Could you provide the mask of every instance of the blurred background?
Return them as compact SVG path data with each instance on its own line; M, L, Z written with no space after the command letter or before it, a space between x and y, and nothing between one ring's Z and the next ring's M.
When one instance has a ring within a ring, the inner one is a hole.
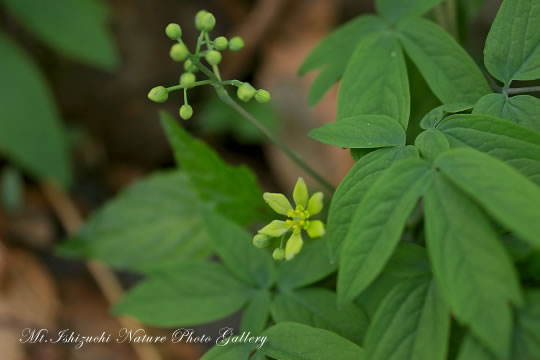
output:
M212 0L205 1L171 0L2 0L0 4L0 235L0 358L5 360L32 359L135 359L134 349L127 344L86 345L82 350L75 350L72 345L51 344L27 345L18 343L23 328L71 329L84 334L116 333L122 326L109 313L109 302L82 261L68 260L55 256L54 247L86 217L127 185L153 171L173 167L173 157L160 125L158 113L162 109L177 117L182 94L175 94L164 104L151 103L146 96L148 89L158 85L173 86L183 70L167 56L172 42L165 36L164 27L171 22L181 23L187 45L194 45L197 35L192 24L195 13L204 8L216 14L217 22L213 35L242 36L247 44L243 51L225 54L221 69L223 78L247 81L272 93L272 105L248 104L247 108L316 169L337 185L353 163L349 152L318 143L305 135L309 130L335 119L337 85L313 108L307 107L307 92L316 73L298 78L297 69L312 48L335 27L358 15L374 11L373 0ZM219 102L211 88L197 88L189 93L195 116L181 124L213 147L231 164L245 164L254 170L263 189L288 193L301 172L259 134L257 130ZM439 22L464 45L479 63L488 29L500 4L498 0L458 0L458 24ZM412 127L438 102L412 64L408 61L412 94ZM157 347L162 359L198 359L206 349L198 345L166 343ZM39 179L52 177L65 184L61 193ZM125 285L133 284L138 278L131 274L118 274ZM153 334L170 332L153 328Z

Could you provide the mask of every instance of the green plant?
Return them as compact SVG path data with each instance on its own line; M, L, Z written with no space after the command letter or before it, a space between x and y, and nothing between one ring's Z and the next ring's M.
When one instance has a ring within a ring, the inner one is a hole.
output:
M94 216L74 239L61 248L64 253L94 257L106 263L148 275L115 307L117 313L128 314L156 326L187 326L212 321L243 309L241 330L269 336L268 342L262 346L246 343L215 346L203 359L334 359L527 360L540 358L540 278L537 272L540 244L540 99L523 94L540 90L536 87L511 88L512 82L540 79L540 33L535 25L540 18L540 0L504 0L486 41L484 62L490 75L503 84L493 92L481 70L454 38L425 17L441 0L376 0L377 15L360 16L333 32L314 49L300 69L301 73L323 68L311 87L310 102L315 104L334 83L341 78L336 121L310 132L311 137L328 144L348 148L358 160L333 194L329 209L325 237L307 241L301 252L296 245L287 261L273 262L269 250L257 249L278 241L269 238L292 232L283 222L253 237L243 226L271 219L264 206L262 193L248 169L228 167L206 144L190 136L168 115L162 114L162 122L181 170L152 177L131 187ZM235 80L221 81L217 67L213 72L200 63L200 44L213 45L207 34L213 27L216 19L201 11L195 20L201 32L196 52L187 56L188 61L210 79L194 84L214 86L221 100L251 121L255 120L228 96L223 85L244 87L239 97L250 98L256 91ZM430 110L419 123L422 133L411 132L409 74L405 57L409 57L442 105ZM288 216L292 206L284 195L268 194L263 197L276 212ZM307 200L307 189L300 183L292 197L302 207L289 225L299 225ZM210 252L219 255L220 264L205 259ZM319 211L323 204L315 200L312 205ZM253 122L273 138L258 122Z

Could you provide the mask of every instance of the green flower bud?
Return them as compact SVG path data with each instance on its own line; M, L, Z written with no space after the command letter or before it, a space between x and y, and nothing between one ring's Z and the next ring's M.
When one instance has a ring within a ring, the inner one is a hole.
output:
M184 70L190 72L196 72L198 70L196 66L194 65L190 59L186 59L184 63Z
M245 45L244 41L241 37L238 36L232 37L229 42L229 49L233 51L237 51L241 50L244 46Z
M258 89L255 95L255 100L260 103L267 103L270 101L271 97L270 93L267 91L263 89Z
M180 62L185 60L188 56L189 52L185 44L181 44L177 43L172 46L170 50L170 57L175 61Z
M220 36L214 40L214 45L217 50L222 51L226 50L228 46L228 41L226 37L222 36Z
M204 10L199 10L201 11L198 11L195 17L195 25L198 30L202 30L202 19L204 16L204 15L208 14L208 11Z
M307 207L307 211L308 211L310 215L315 215L319 213L323 208L323 200L324 196L322 192L318 192L313 194L309 200Z
M166 28L165 30L166 34L169 38L173 40L177 40L181 38L182 34L182 32L181 28L178 24L174 23L170 23Z
M162 103L166 101L168 98L168 92L166 88L162 86L159 86L152 88L149 92L147 96L150 100L158 103Z
M288 231L288 229L285 225L285 221L276 220L274 220L258 231L258 233L272 237L279 237L283 235L284 233Z
M256 90L248 83L245 83L239 87L237 91L237 95L239 99L245 102L247 102L252 99L255 94Z
M282 261L285 257L285 252L284 250L280 248L276 248L273 252L272 257L277 261Z
M266 203L277 213L283 215L288 216L290 211L293 211L292 207L288 199L283 194L279 193L269 193L267 192L263 194L263 198Z
M206 54L205 58L208 63L213 66L216 65L217 65L221 62L222 58L222 56L220 52L215 50L211 50Z
M182 85L188 88L191 88L195 82L196 80L196 76L192 73L190 72L186 72L182 74L180 78L180 85Z
M306 230L309 236L309 237L314 238L321 237L325 235L325 226L323 222L319 220L309 221L309 225Z
M191 106L189 105L182 105L179 111L179 113L180 117L184 120L187 120L191 118L193 114L193 110Z
M308 190L306 185L302 177L298 178L297 182L293 191L293 197L295 202L298 208L300 206L302 211L305 208L308 201Z
M198 29L206 32L210 32L214 29L216 22L216 20L213 14L206 12L205 14L201 15L199 23L200 28Z
M303 241L300 232L293 232L293 233L289 239L288 239L285 250L285 258L286 260L290 260L299 253L303 246Z
M256 234L253 238L253 242L254 246L258 248L262 248L266 247L270 244L271 240L271 237L261 234Z

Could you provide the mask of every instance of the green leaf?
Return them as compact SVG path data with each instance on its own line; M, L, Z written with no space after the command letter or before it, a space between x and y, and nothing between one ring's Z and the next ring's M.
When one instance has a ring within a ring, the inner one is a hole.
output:
M334 359L338 353L340 360L360 360L364 359L362 348L332 332L326 330L314 328L306 325L289 322L284 322L276 325L265 331L264 335L268 336L268 342L262 347L262 351L267 355L277 360L323 360Z
M332 331L356 343L361 343L368 326L368 320L365 314L360 308L353 304L347 304L338 310L336 294L332 291L320 288L306 288L292 291L286 291L277 295L272 303L271 311L274 321L278 323L286 321L291 321L307 325Z
M417 204L420 197L430 181L430 166L425 161L418 159L405 159L392 164L379 178L375 184L370 188L354 214L353 220L343 244L338 275L338 299L342 304L353 299L373 281L382 270L394 251L400 239L408 217Z
M416 244L405 242L400 242L391 258L389 259L388 263L384 269L384 272L396 277L405 278L431 275L431 269L427 254L426 249Z
M468 333L463 342L458 355L457 360L493 360L495 357L480 341L475 338L473 334ZM511 360L519 360L513 358Z
M344 70L359 42L370 34L383 30L386 26L384 22L376 16L370 15L363 15L354 19L337 29L321 41L305 60L299 70L301 75L318 68L323 68L310 89L308 100L311 107L319 102L327 91L342 75Z
M402 282L389 293L377 310L368 330L365 342L365 355L368 360L400 360L415 359L446 360L450 326L450 312L441 297L435 283L431 281L431 277L422 277L420 278L412 278Z
M71 180L71 168L68 157L68 147L58 111L46 82L39 70L27 55L12 41L0 33L0 54L2 54L2 64L0 71L0 153L10 159L13 165L17 165L34 177L54 181L62 185L68 185Z
M447 33L441 28L430 21L420 18L415 18L402 21L398 24L399 38L407 53L416 65L435 95L445 104L456 103L474 103L485 94L490 93L491 89L484 76L476 64L460 45Z
M540 33L537 28L540 21L540 0L505 0L501 6L489 32L484 50L486 67L493 76L507 85L513 80L532 80L540 78Z
M528 177L533 181L540 185L540 134L522 127L512 122L487 115L454 115L447 118L437 128L446 135L452 147L468 146L479 150L504 161Z
M484 114L496 116L516 123L527 128L540 132L540 99L527 95L520 95L509 98L502 94L488 94L480 99L474 107L473 114Z
M152 175L133 184L123 191L90 217L78 232L67 243L60 245L59 254L92 258L117 268L139 271L145 271L151 268L203 255L210 254L210 249L206 233L201 222L200 207L195 191L190 188L185 175L180 171Z
M3 209L9 214L15 214L22 209L24 198L24 183L20 173L14 168L10 166L6 166L0 170L0 199Z
M269 317L270 311L271 295L268 290L260 290L252 296L244 310L241 322L241 331L250 332L253 334L260 334L265 328Z
M376 0L375 5L376 9L383 17L392 22L409 17L415 17L423 15L443 1L444 0L402 0L398 2L394 0Z
M261 191L252 172L247 167L233 167L227 164L209 147L200 140L194 138L181 128L172 117L165 113L161 113L161 121L175 154L176 160L185 172L194 188L198 191L201 198L216 207L219 212L242 225L260 221L267 207L264 203Z
M473 108L473 104L456 103L458 104L444 104L437 107L433 109L425 115L422 119L420 123L421 128L426 130L435 128L448 114L458 113L469 110Z
M151 276L129 292L114 308L115 314L129 315L147 324L166 327L203 324L220 319L237 311L244 305L250 296L250 290L228 273L222 265L208 262L184 262L169 268L154 272Z
M445 136L442 132L436 129L431 129L423 132L419 134L415 141L415 145L418 149L422 157L430 161L434 160L437 156L449 150L450 146L449 142Z
M252 286L264 288L270 287L273 283L275 279L275 275L274 262L268 252L257 248L252 244L252 235L238 225L223 216L208 209L203 209L203 222L211 243L213 247L224 263L228 270L240 280Z
M326 240L330 249L330 257L335 260L338 253L341 247L342 242L347 233L357 208L363 199L366 193L379 177L383 170L387 169L393 162L403 159L410 158L418 158L418 151L412 146L407 146L375 150L358 160L339 185L332 199L329 210Z
M213 347L207 352L202 356L200 360L246 360L250 359L249 356L254 349L255 349L256 345L247 343L231 343L226 345L217 345Z
M5 0L4 3L10 12L16 17L37 37L55 50L74 59L90 65L109 70L114 69L118 64L118 57L112 37L107 25L108 17L106 4L99 0L52 0L44 1L22 0Z
M310 131L309 136L323 143L344 148L372 148L387 147L405 145L405 140L406 136L403 127L396 121L388 116L380 115L359 115L345 118L335 122L327 123L321 127Z
M396 38L391 33L376 33L365 38L358 46L347 66L339 90L337 116L337 121L359 115L385 115L397 121L402 125L403 129L407 128L410 112L410 98L407 71L401 48Z
M438 174L424 200L427 245L436 280L446 301L459 321L471 327L473 332L501 358L506 359L509 352L509 343L512 321L510 302L517 304L523 303L518 277L497 233L485 213L466 195L444 177ZM439 161L448 162L453 151L440 157L435 166L440 167ZM477 185L489 187L486 183L476 177ZM492 177L497 171L484 172L484 177ZM440 168L446 174L450 167L445 166ZM490 189L491 196L497 196L496 191ZM505 196L514 196L511 192ZM461 153L461 159L466 155ZM457 169L451 169L457 173Z
M307 240L301 252L295 256L294 261L288 261L280 263L278 267L278 285L280 289L292 289L302 287L316 282L324 278L336 270L336 264L330 262L328 251L324 238L321 239Z
M438 157L434 165L441 170L443 174L462 190L477 201L484 209L488 213L513 232L536 247L540 247L540 224L538 220L540 216L540 188L509 166L495 158L472 149L454 149Z
M512 339L512 360L521 360L538 359L540 352L540 290L536 289L527 291L525 298L525 304L523 307L516 310L516 321Z

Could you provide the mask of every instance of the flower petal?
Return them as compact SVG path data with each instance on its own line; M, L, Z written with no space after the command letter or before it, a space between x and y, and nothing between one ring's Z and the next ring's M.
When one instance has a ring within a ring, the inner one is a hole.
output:
M300 177L298 179L293 192L293 197L295 202L297 206L300 205L305 209L308 199L308 190L306 185L303 179Z
M279 193L269 193L267 192L263 194L263 198L265 201L276 213L287 216L290 210L293 210L291 205L288 199L283 194Z
M323 209L323 200L324 196L322 192L315 192L310 198L307 207L307 211L309 212L310 216L317 214Z
M286 232L289 230L285 225L285 221L276 220L274 220L258 231L258 233L272 237L277 237L281 236Z
M319 220L313 220L315 221L310 221L308 228L306 230L309 236L309 237L313 238L320 237L324 236L326 232L325 230L325 226L323 222Z
M288 239L285 250L285 259L287 260L291 260L295 255L299 253L302 248L303 244L301 233L294 233L293 231L293 233L289 239Z

